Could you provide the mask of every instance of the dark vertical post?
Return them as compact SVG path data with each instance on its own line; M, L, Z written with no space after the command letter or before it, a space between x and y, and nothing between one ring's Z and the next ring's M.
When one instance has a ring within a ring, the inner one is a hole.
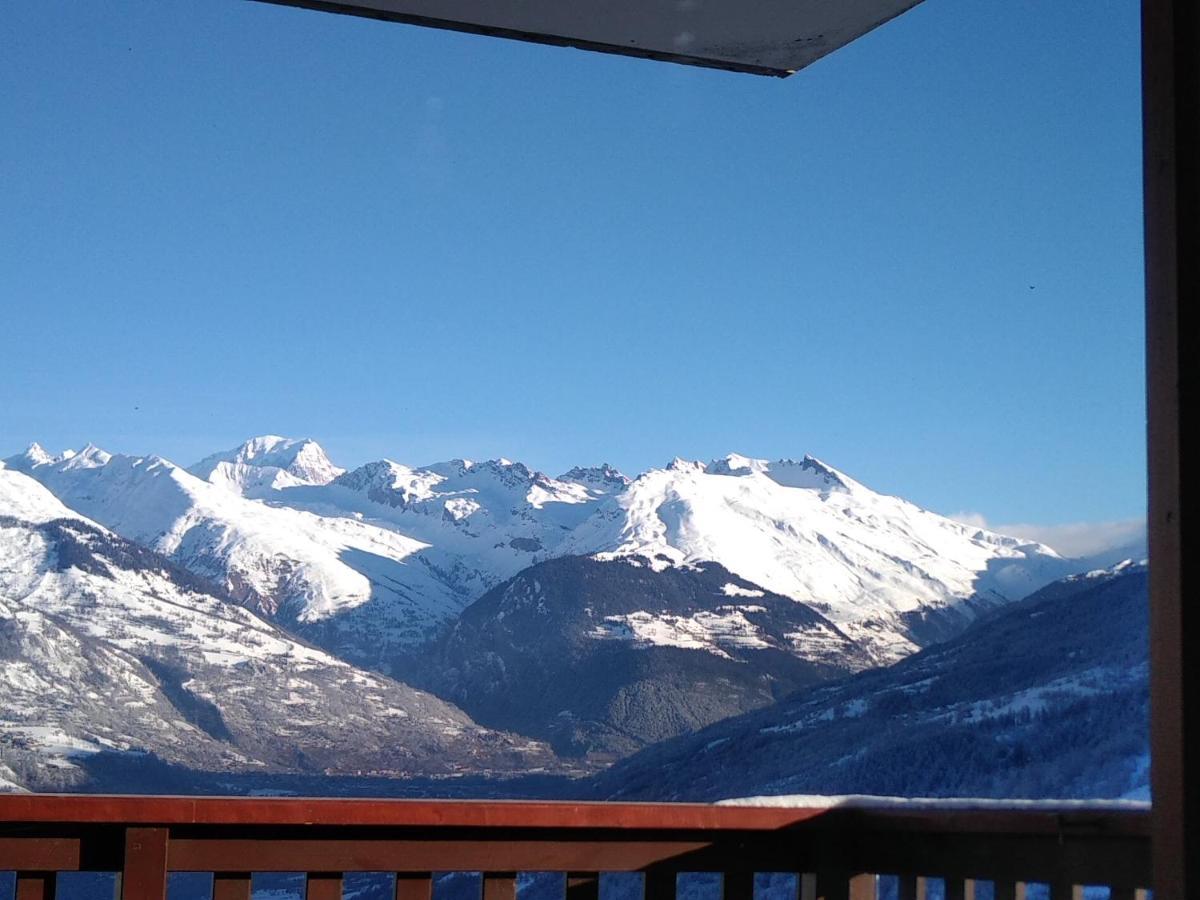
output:
M121 900L166 900L167 866L168 828L130 827L125 830L124 867L119 877Z
M515 873L483 873L483 879L482 900L516 900L517 892L517 877Z
M401 873L396 876L395 895L395 900L431 900L432 894L432 877L430 873Z
M342 873L322 873L307 873L305 900L342 900L343 878Z
M875 874L863 873L851 877L848 884L850 900L876 900L877 890L877 882Z
M15 900L54 900L56 888L56 872L17 872L14 895Z
M252 881L250 873L219 873L214 875L212 894L212 900L250 900Z
M1200 682L1200 656L1184 649L1198 638L1196 594L1195 556L1185 554L1184 539L1188 501L1183 491L1183 461L1188 458L1184 402L1193 382L1182 341L1196 329L1200 259L1200 143L1196 140L1200 112L1200 9L1194 0L1142 0L1142 17L1149 491L1153 833L1154 888L1156 897L1177 900L1200 892L1200 795L1196 765L1188 770L1185 759L1200 755L1196 687Z

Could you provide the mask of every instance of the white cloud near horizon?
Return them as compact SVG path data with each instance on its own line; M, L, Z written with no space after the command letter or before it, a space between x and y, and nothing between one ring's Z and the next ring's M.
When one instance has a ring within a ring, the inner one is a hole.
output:
M986 529L994 532L1046 544L1064 556L1074 558L1095 556L1134 545L1144 545L1146 538L1146 520L1142 518L1101 522L1082 522L1047 525L1030 523L993 524L982 514L975 512L957 512L948 517L965 524Z

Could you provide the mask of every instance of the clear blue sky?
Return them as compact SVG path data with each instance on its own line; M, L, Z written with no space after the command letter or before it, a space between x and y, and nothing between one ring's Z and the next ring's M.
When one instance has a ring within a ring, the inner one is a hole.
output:
M634 472L674 457L817 455L873 486L942 511L976 510L994 521L1059 522L1133 517L1144 514L1144 421L1137 3L1132 0L932 0L786 81L728 74L228 0L42 0L0 5L0 456L38 439L53 450L92 441L117 451L159 453L185 463L261 432L317 437L343 465L385 456L408 462L504 455L552 472L605 459Z

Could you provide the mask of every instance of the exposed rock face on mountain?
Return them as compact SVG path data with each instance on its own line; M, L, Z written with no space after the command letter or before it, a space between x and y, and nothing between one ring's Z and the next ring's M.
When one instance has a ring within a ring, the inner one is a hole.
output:
M649 749L597 776L596 794L609 799L704 800L765 795L866 793L887 795L1059 798L1148 798L1147 651L1147 595L1145 566L1128 564L1056 582L1024 601L986 618L952 641L924 651L893 666L863 673L830 685L806 689L777 704Z
M78 760L105 750L148 754L190 768L220 771L428 774L525 771L553 764L552 753L535 742L484 729L452 705L376 673L363 671L298 641L238 605L225 592L152 551L113 534L65 507L37 482L17 472L0 467L0 777L10 784L37 789L73 786L83 777Z
M800 686L868 667L871 658L826 618L808 606L764 590L714 564L658 568L636 557L607 561L568 556L534 565L490 592L466 609L432 660L439 692L459 703L480 722L548 739L559 753L615 756L769 703Z

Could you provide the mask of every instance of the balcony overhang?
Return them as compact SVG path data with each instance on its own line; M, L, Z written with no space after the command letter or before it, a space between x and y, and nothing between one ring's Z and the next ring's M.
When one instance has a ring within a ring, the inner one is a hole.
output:
M278 4L569 47L785 78L916 5L920 0L622 0L594 0L572 3L561 0L346 0L264 0Z

